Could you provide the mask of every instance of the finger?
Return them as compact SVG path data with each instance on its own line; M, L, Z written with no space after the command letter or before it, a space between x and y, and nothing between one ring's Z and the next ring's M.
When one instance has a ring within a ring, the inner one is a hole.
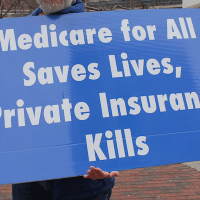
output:
M103 171L99 168L97 168L97 171L99 179L103 179L107 177L109 174L108 172Z
M90 177L92 180L99 179L98 174L98 170L96 168L92 168L91 171Z
M87 175L83 175L84 178L89 178L89 176Z
M91 170L89 170L86 172L89 174L87 174L89 178L91 175Z
M109 178L109 174L111 173L107 172L104 172L105 177Z
M113 173L114 176L118 176L119 174L119 172L117 171L114 171L110 173Z
M111 171L107 177L110 178L114 177L114 175Z
M96 173L99 175L103 175L104 173L100 168L96 168Z
M118 171L114 171L109 173L109 178L116 177L120 174L119 173Z
M100 169L101 168L96 168L93 166L90 167L91 171L90 169L89 179L90 178L93 180L99 179L103 179L106 178L107 175L108 177L109 173L107 172L105 172Z
M94 166L90 166L90 168L91 170L95 170L96 168Z

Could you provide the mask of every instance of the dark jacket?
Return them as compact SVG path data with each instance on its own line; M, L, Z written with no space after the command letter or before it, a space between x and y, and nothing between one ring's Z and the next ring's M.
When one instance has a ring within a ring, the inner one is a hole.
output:
M108 178L96 180L84 179L82 175L78 177L66 178L54 180L39 182L35 182L19 184L13 184L13 200L42 200L46 199L57 200L70 200L83 199L93 197L105 192L113 187L114 185L115 178ZM72 6L66 9L61 11L53 14L62 14L75 13L84 12L84 5L82 1L76 0L76 2L72 3ZM29 16L37 16L42 13L42 9L38 8Z

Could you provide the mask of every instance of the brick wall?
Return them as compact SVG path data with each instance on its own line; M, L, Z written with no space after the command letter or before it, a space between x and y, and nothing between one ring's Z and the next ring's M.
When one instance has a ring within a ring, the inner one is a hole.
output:
M121 6L121 8L125 7L123 8L148 8L152 6L158 6L169 5L182 4L182 0L86 0L86 5L91 7L98 8L99 11L104 10L115 10L116 6L119 5L119 9ZM93 11L92 9L91 11Z
M31 13L34 9L38 7L36 0L0 0L1 10L1 18L12 17L16 17L25 16Z

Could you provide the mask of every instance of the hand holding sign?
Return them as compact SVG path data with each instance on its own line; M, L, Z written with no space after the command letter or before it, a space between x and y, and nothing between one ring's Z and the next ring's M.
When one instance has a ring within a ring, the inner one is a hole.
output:
M91 178L93 180L99 179L110 178L115 177L119 175L119 172L118 171L114 171L109 173L110 172L105 172L100 169L101 168L96 168L93 166L90 167L91 170L86 171L88 172L88 175L84 175L84 178Z

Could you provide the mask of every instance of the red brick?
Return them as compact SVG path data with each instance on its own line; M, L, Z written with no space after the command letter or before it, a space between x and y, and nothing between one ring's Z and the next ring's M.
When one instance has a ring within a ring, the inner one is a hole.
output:
M177 195L177 193L168 193L166 194L158 194L155 196L160 197L176 197Z
M200 199L200 196L188 196L188 199Z
M160 194L162 192L160 191L142 191L143 194Z
M182 200L189 199L187 197L177 197L178 200Z
M12 193L12 190L0 190L0 194L5 193Z
M183 192L179 194L177 192L177 196L195 196L197 195L193 192Z
M197 187L196 189L182 189L180 190L184 193L189 192L200 192L200 191Z
M198 187L198 185L190 185L186 186L189 188L195 188L199 189L200 187L200 183Z

